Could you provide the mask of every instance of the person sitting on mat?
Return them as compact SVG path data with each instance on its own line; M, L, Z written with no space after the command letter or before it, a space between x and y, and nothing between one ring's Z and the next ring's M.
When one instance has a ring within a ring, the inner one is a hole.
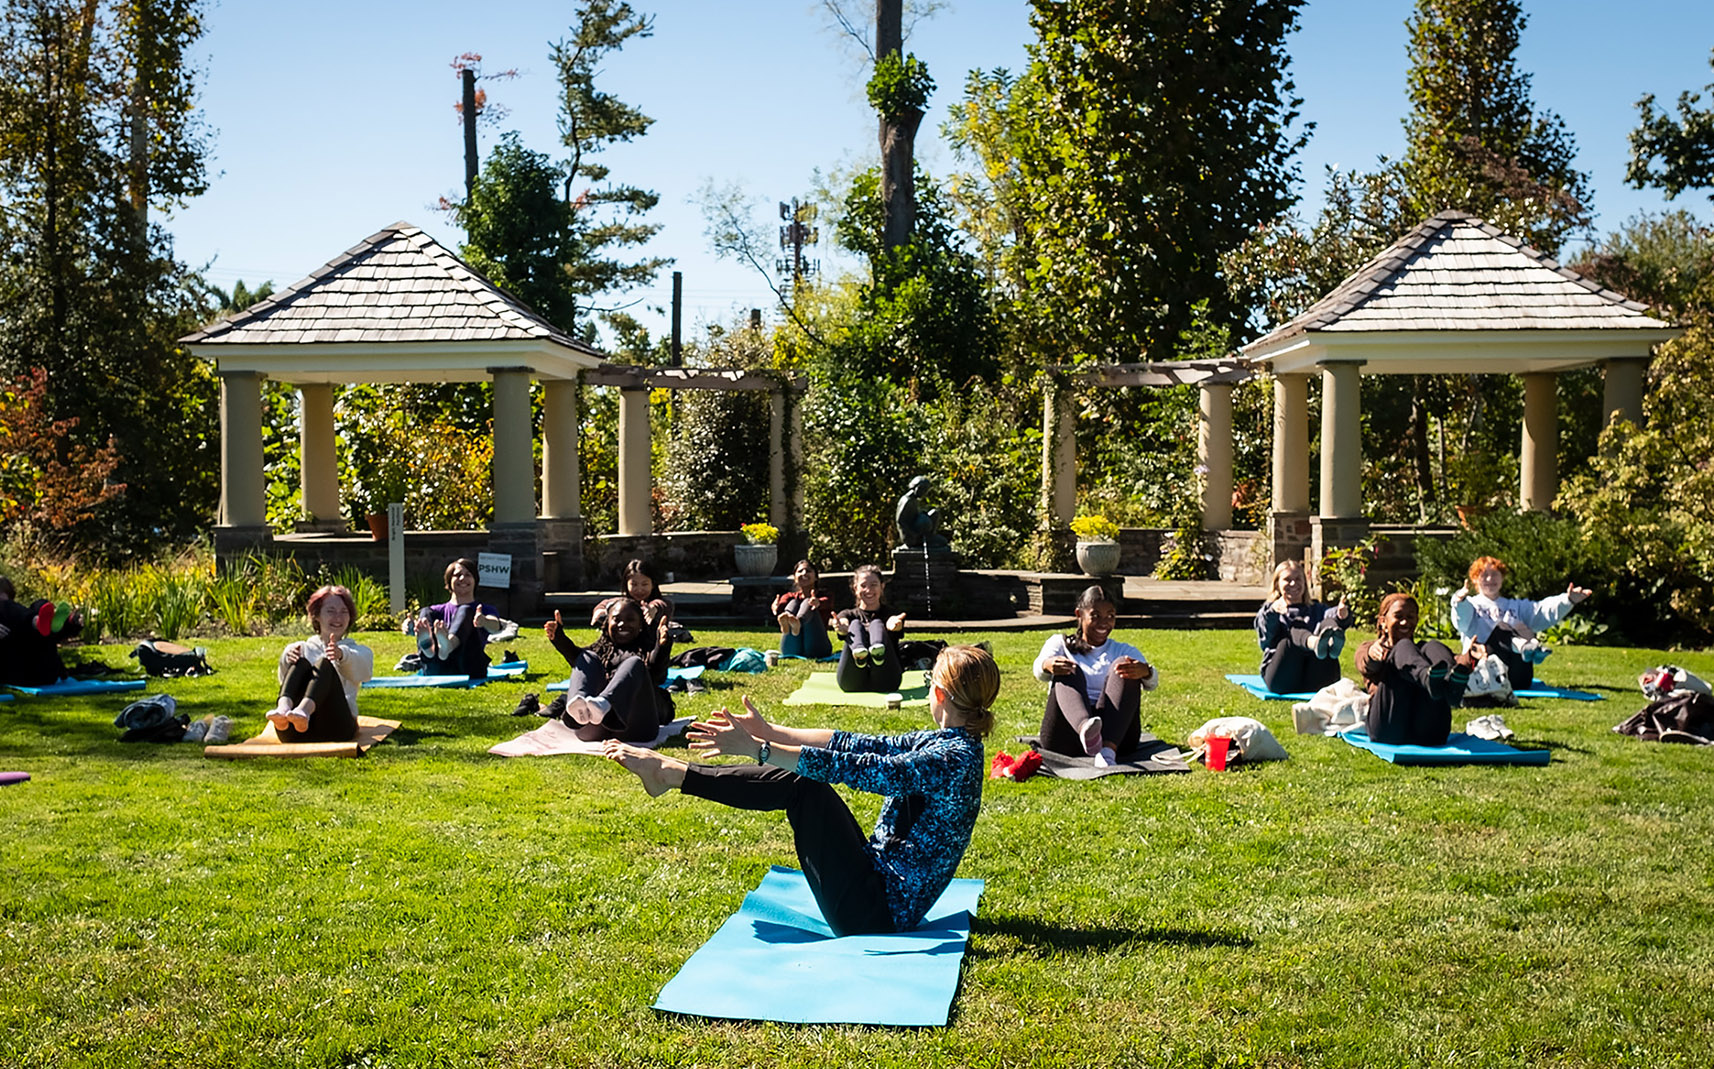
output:
M42 599L25 606L18 602L15 586L8 577L0 576L0 685L43 686L57 682L67 675L57 646L81 634L83 617L68 603Z
M865 563L854 571L851 582L856 602L856 607L837 613L834 627L845 639L836 671L836 680L841 691L889 693L897 690L902 679L903 669L898 649L906 618L904 612L896 613L882 601L884 582L879 566Z
M1341 676L1338 659L1344 645L1346 628L1351 624L1351 614L1343 597L1335 606L1309 600L1307 575L1301 562L1288 559L1274 568L1267 599L1255 617L1255 628L1262 655L1260 673L1267 689L1274 694L1290 694L1316 691L1337 681Z
M632 559L625 564L622 575L623 593L603 600L593 609L590 626L600 628L612 604L627 596L643 607L645 625L650 631L657 630L662 619L671 620L674 613L673 603L660 594L658 581L653 566L642 559Z
M421 658L420 675L456 675L476 679L486 678L490 660L485 651L488 636L503 629L505 624L492 606L476 601L477 563L467 558L459 558L447 566L444 573L445 586L453 598L448 602L422 609L413 625ZM412 623L406 622L407 631L412 629Z
M1513 691L1528 689L1534 684L1534 666L1542 662L1552 651L1541 643L1537 633L1562 621L1574 607L1589 597L1593 591L1568 582L1566 592L1541 601L1501 597L1500 592L1508 570L1506 564L1493 556L1481 556L1468 569L1468 584L1460 587L1451 595L1451 615L1466 650L1478 641L1505 665Z
M792 574L793 588L775 598L771 608L780 626L780 652L782 656L818 660L832 654L828 631L834 612L831 596L817 591L818 571L808 559L798 561Z
M1077 626L1071 634L1049 636L1032 667L1037 678L1050 684L1040 732L1040 747L1051 752L1077 757L1091 756L1099 767L1117 765L1120 756L1136 751L1140 738L1140 691L1158 687L1158 675L1138 648L1110 637L1116 623L1116 606L1102 586L1092 584L1081 593L1075 607Z
M616 742L606 744L606 756L638 776L652 797L673 789L735 808L786 812L801 868L822 915L836 936L910 931L917 926L948 885L969 843L980 805L985 770L982 740L994 727L992 707L1000 689L1000 672L988 652L972 646L953 646L943 651L932 669L928 704L936 727L893 737L781 726L767 722L746 695L741 713L723 710L691 727L690 748L703 757L730 756L753 760L755 764L690 764L652 751ZM885 797L873 832L868 838L831 784L840 783Z
M281 742L349 741L357 736L357 695L360 685L373 677L373 651L346 636L356 611L350 590L342 586L323 586L310 596L305 610L316 634L309 639L287 645L279 660L280 697L267 716Z
M663 687L670 664L672 643L667 616L660 617L652 631L645 623L643 608L635 599L624 597L611 601L594 644L580 649L568 634L558 610L544 628L545 636L572 668L563 721L584 741L619 739L630 741L654 741L661 726L673 720L674 704L671 696Z
M1413 639L1420 611L1414 597L1396 592L1382 597L1377 620L1377 638L1360 644L1355 655L1355 667L1367 685L1370 698L1365 727L1370 740L1397 745L1445 746L1451 729L1451 709L1461 699L1474 665L1486 653L1480 643L1455 656L1449 648L1435 639L1419 644Z

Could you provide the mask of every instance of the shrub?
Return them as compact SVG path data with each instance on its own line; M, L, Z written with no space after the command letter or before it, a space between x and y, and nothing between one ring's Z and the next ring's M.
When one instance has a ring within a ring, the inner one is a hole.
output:
M1120 530L1119 526L1100 514L1086 514L1075 517L1070 523L1070 528L1078 540L1089 542L1113 542L1117 540Z

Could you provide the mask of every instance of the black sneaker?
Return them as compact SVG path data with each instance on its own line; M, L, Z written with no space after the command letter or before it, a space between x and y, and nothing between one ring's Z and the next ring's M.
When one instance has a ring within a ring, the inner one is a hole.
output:
M571 726L578 726L566 717L567 695L563 692L556 694L546 707L538 711L537 715L547 719L559 719Z
M533 692L524 694L511 714L513 716L540 715L540 705L538 693Z

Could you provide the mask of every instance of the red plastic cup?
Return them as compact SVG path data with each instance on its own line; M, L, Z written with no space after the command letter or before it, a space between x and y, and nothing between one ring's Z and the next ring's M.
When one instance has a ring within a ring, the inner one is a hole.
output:
M1217 771L1226 770L1230 738L1221 736L1209 736L1206 740L1206 766L1209 770Z

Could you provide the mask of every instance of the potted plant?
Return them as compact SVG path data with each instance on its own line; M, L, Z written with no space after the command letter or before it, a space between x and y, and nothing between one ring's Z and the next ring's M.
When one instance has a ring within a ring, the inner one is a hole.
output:
M742 525L740 530L745 542L734 546L735 563L740 576L758 577L771 575L777 565L779 528L762 521Z
M1471 451L1455 461L1448 464L1446 473L1453 499L1454 507L1462 527L1468 529L1472 521L1490 511L1501 497L1507 474L1493 458L1477 451Z
M1119 568L1121 548L1117 541L1119 530L1117 525L1099 513L1074 517L1070 525L1076 539L1076 561L1085 574L1093 576L1110 576Z

